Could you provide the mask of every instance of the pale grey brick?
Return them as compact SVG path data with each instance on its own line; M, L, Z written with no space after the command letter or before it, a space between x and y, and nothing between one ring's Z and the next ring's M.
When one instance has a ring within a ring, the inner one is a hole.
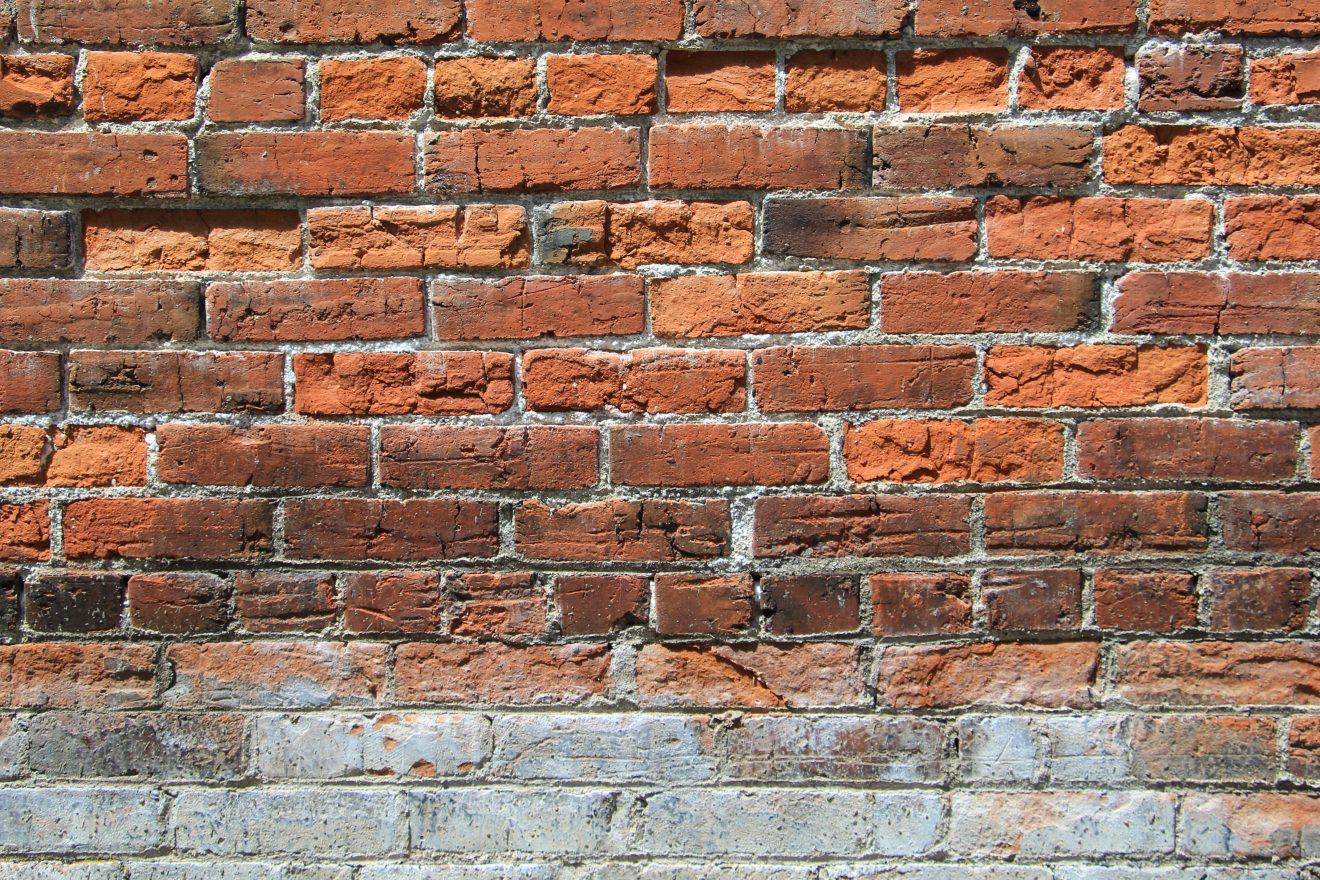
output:
M488 756L489 723L477 713L406 713L354 714L261 715L255 719L252 736L253 772L265 778L338 778L362 776L459 776L468 774L482 765Z
M919 719L835 716L812 717L792 716L747 716L726 732L727 774L733 779L783 782L813 780L900 782L906 783L939 782L942 776L943 730L939 724Z
M876 794L854 791L809 791L766 788L750 790L687 790L659 793L646 797L640 807L640 829L636 846L643 852L661 855L738 855L804 857L849 857L871 853L910 854L925 851L935 843L942 812L939 796L920 794Z
M958 720L959 771L962 779L969 782L1028 783L1038 781L1044 774L1044 758L1039 740L1029 718L1024 716L969 716Z
M157 713L99 713L61 712L36 715L31 720L32 741L29 760L33 773L67 777L105 777L142 776L171 780L226 779L241 775L244 721L241 716L216 714L188 715Z
M323 865L237 863L195 862L155 862L130 865L130 880L352 880L352 868L345 866Z
M117 862L102 861L69 863L65 862L16 862L0 863L0 880L125 880L125 868Z
M951 797L951 821L946 846L952 852L970 855L1012 856L1027 859L1076 856L1126 855L1151 855L1171 852L1174 840L1174 795L1154 792L1050 792L955 792Z
M463 865L373 864L364 866L358 871L357 880L555 880L559 875L558 866L548 864L497 864Z
M814 870L807 868L799 867L764 865L717 865L713 866L693 864L679 865L649 865L641 867L638 877L642 880L814 880Z
M1060 865L1054 868L1055 880L1299 880L1299 872L1290 868L1250 868L1238 866L1161 867Z
M179 850L226 855L304 854L321 857L388 855L403 852L408 842L405 800L402 795L391 791L314 788L297 790L184 791L179 794L172 816L172 835Z
M0 780L7 780L16 778L26 773L26 757L29 743L27 719L20 716L0 716Z
M496 746L491 766L492 775L511 778L604 781L697 782L712 778L716 765L710 753L712 733L701 719L672 715L623 715L541 714L503 716L495 719Z
M1239 860L1282 858L1320 859L1320 796L1298 793L1259 792L1242 794L1224 793L1194 793L1185 795L1180 813L1179 854L1212 859L1233 858Z
M1045 741L1051 780L1062 783L1103 783L1120 784L1127 781L1131 774L1129 719L1123 716L1073 717L1037 719L1036 728Z
M40 853L83 854L87 853L128 854L150 850L160 845L165 839L164 799L159 791L142 789L63 787L0 789L0 851L31 855Z
M461 853L571 853L577 855L599 853L605 850L616 799L615 793L572 789L522 790L459 788L446 791L412 792L412 838L415 849Z
M819 880L1051 880L1051 872L1046 868L1009 866L972 866L960 865L910 865L900 866L886 865L842 866L827 868L820 873Z

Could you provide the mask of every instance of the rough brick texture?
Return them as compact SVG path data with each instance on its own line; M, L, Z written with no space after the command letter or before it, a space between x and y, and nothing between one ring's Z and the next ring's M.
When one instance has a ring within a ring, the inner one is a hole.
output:
M1320 56L1317 0L8 0L0 3L0 776L0 880L1316 880L1320 875Z

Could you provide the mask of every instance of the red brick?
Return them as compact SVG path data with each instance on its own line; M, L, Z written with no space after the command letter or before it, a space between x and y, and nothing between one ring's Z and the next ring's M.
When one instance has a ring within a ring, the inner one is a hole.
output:
M965 496L876 495L828 496L769 496L756 498L754 510L753 551L757 557L773 558L794 557L907 556L926 557L957 556L970 550L970 499Z
M882 649L879 665L879 705L905 709L920 709L986 705L1023 706L1046 708L1084 708L1092 706L1098 691L1099 646L1096 642L1078 641L1043 644L1019 643L984 643L961 645L935 645L888 646Z
M866 328L870 322L870 288L865 272L765 272L730 275L700 275L653 279L650 283L652 330L657 336L700 338L749 334L787 333Z
M294 271L302 266L302 235L300 218L296 211L202 211L184 210L174 211L113 209L83 213L86 268L101 271Z
M567 426L450 427L388 425L381 428L379 474L382 485L413 489L573 489L593 487L597 482L599 435L596 428Z
M45 469L47 485L88 487L145 485L147 481L147 447L145 433L142 429L114 426L81 426L69 426L54 432Z
M20 37L24 42L47 43L81 43L123 45L162 45L197 46L224 42L236 33L233 8L227 0L175 0L146 4L132 0L19 0L16 20Z
M830 470L828 437L817 425L806 423L772 423L768 424L690 424L659 426L623 426L611 428L610 446L611 481L616 484L647 486L787 485L826 482Z
M766 630L773 635L788 636L802 636L856 631L859 625L860 598L856 580L849 576L771 575L760 578L759 589Z
M1229 492L1220 495L1220 512L1223 524L1225 546L1233 550L1295 555L1320 550L1320 492Z
M1320 347L1300 347L1244 349L1233 353L1230 366L1233 409L1238 410L1265 409L1320 409Z
M1198 408L1205 403L1207 388L1207 364L1205 351L1198 347L1145 347L1122 345L1084 345L1068 348L999 345L991 348L985 358L986 402L991 405L1037 408L1066 407L1082 408L1136 406L1171 402Z
M907 15L907 4L901 0L788 0L784 2L725 0L695 0L696 33L704 37L738 38L764 36L779 39L798 37L822 37L833 38L898 36Z
M0 351L0 413L44 413L60 408L60 354L52 352Z
M234 607L241 625L247 632L320 632L335 622L336 613L336 595L334 577L325 573L257 571L237 574L234 581Z
M1198 551L1207 548L1207 499L1201 494L1172 492L1114 492L1060 491L1045 493L1010 492L990 495L985 498L986 547L994 554L1033 553L1150 553Z
M537 500L523 501L516 511L516 537L518 554L530 559L570 561L673 561L711 559L727 555L730 542L730 518L728 502L720 500L694 502L663 500L628 501L619 498L551 507Z
M524 395L528 409L547 411L594 411L612 407L622 412L675 413L730 412L746 408L746 364L744 352L703 349L638 349L627 352L590 351L582 349L539 349L525 353L522 368Z
M563 634L568 636L611 633L647 623L649 615L649 579L641 575L587 574L583 575L561 575L556 578L554 586L554 600L560 614L560 626Z
M224 59L213 65L210 73L207 115L213 122L294 122L303 120L306 113L305 98L305 62L301 59L259 60Z
M1320 18L1308 0L1267 0L1261 3L1250 0L1151 0L1150 27L1153 33L1176 34L1210 30L1236 35L1311 35L1320 33Z
M638 128L597 127L574 128L492 129L469 128L432 134L427 137L425 157L428 189L439 193L546 192L634 188L640 179L640 136Z
M711 576L676 574L658 574L655 579L655 630L662 635L735 635L747 632L754 623L753 582L750 575Z
M424 296L421 280L413 278L365 278L334 280L286 279L265 281L252 280L209 284L206 290L208 335L217 340L247 342L297 341L328 341L358 339L392 339L419 336L424 332Z
M70 267L72 256L71 227L72 213L18 209L0 209L0 269L61 269Z
M87 56L82 84L84 117L90 122L177 121L190 120L194 114L198 73L197 59L193 55L155 52L130 53L116 52L89 52Z
M968 481L986 483L1006 481L1045 482L1059 479L1063 471L1064 431L1060 423L1025 419L979 419L974 421L897 419L872 421L860 425L844 424L843 452L849 479L858 482L940 483Z
M1095 573L1094 584L1095 622L1101 629L1114 630L1167 632L1193 626L1197 624L1197 599L1193 575L1180 572L1136 572L1102 570Z
M196 149L199 185L204 192L235 196L277 194L308 196L338 196L407 193L414 190L413 135L389 132L306 131L302 132L238 132L206 134L197 138Z
M1320 332L1320 274L1300 273L1253 275L1230 273L1225 274L1140 272L1123 277L1119 285L1119 295L1115 303L1113 328L1116 332L1219 335Z
M124 601L125 576L112 573L82 572L58 572L41 574L27 579L24 590L25 624L29 630L54 633L91 633L119 629Z
M860 197L831 197L825 198L791 199L771 198L764 202L764 247L767 253L820 258L877 261L968 261L977 253L976 201L969 199L948 199Z
M867 181L864 132L854 130L791 127L767 128L751 125L662 125L652 126L649 138L649 182L653 188L715 189L726 188L827 189L860 189Z
M1312 782L1320 776L1320 717L1298 717L1293 719L1289 731L1287 750L1287 768L1288 772L1308 782Z
M1217 631L1251 631L1296 630L1305 626L1311 607L1311 572L1304 568L1283 568L1279 569L1221 569L1209 572L1204 578L1203 587L1209 612L1210 628Z
M1078 466L1082 476L1105 480L1158 480L1275 481L1291 478L1297 471L1297 425L1293 423L1243 422L1228 420L1155 418L1084 421L1077 430Z
M1244 53L1241 46L1225 45L1210 46L1188 45L1179 46L1153 45L1144 47L1136 54L1136 65L1140 80L1139 110L1143 112L1174 111L1221 111L1241 108L1245 90L1245 70Z
M1127 126L1104 137L1105 180L1111 184L1251 186L1307 186L1320 184L1320 130L1291 128L1179 126Z
M902 574L874 574L870 579L871 598L874 607L873 632L878 637L895 636L950 634L967 632L972 626L972 595L970 577L957 574Z
M44 55L0 55L0 118L44 118L68 115L73 111L75 57L59 54Z
M1259 105L1299 105L1320 103L1320 51L1313 50L1305 52L1285 52L1275 55L1252 59L1250 93L1252 102Z
M754 253L753 210L748 202L715 203L707 202L651 201L635 203L608 203L600 201L558 203L547 210L544 228L546 246L545 263L591 266L614 264L627 269L650 263L680 263L693 264L742 263L750 261Z
M547 596L534 573L491 573L469 572L449 579L447 584L451 605L449 632L455 636L480 638L487 637L509 638L538 636L545 633L547 625Z
M412 352L342 352L297 354L294 359L295 385L295 410L310 415L358 414L382 415L393 414L444 415L503 412L513 403L513 358L505 353L416 351Z
M364 426L338 425L276 424L241 427L227 425L165 424L157 428L157 475L162 482L207 485L271 487L366 487L369 483L369 429Z
M366 58L323 59L319 64L320 84L320 117L322 121L333 122L355 119L372 120L406 120L422 109L427 89L427 69L424 61L414 56L378 57Z
M987 239L991 257L1022 259L1049 259L1103 262L1169 262L1203 259L1210 255L1214 211L1212 203L1203 199L1163 199L1092 197L1070 198L1039 196L1025 199L997 196L987 202Z
M885 53L855 49L850 50L827 50L795 52L788 61L784 84L784 109L790 113L864 113L884 110L886 100Z
M188 153L186 137L173 134L139 134L7 131L0 134L0 151L8 160L0 173L0 193L15 195L67 195L140 196L182 194L188 189Z
M1147 716L1134 719L1132 738L1134 776L1141 780L1182 784L1201 782L1273 782L1276 774L1275 721L1264 718L1218 716Z
M498 510L495 502L437 498L416 498L405 500L380 500L368 498L313 498L291 500L285 503L285 536L288 558L308 560L357 560L418 561L494 556L498 548Z
M63 530L65 555L75 559L134 559L261 560L270 554L272 547L272 506L268 501L195 498L134 498L87 499L70 502L64 509Z
M134 575L128 579L127 593L130 618L132 627L161 633L180 634L216 633L224 630L228 622L228 587L218 576L203 574Z
M5 279L0 280L0 341L26 343L34 342L103 344L185 342L196 339L199 320L198 289L194 283L165 280Z
M440 576L436 572L402 572L356 573L346 576L344 626L347 631L355 633L430 633L439 631L442 613Z
M466 4L468 36L478 41L617 41L672 40L678 38L683 28L684 8L682 0L588 0L571 4L562 0L469 0Z
M855 645L818 642L779 647L767 644L676 647L653 644L643 646L637 655L636 676L639 704L649 708L689 707L718 709L737 708L825 708L863 705L864 695L861 650Z
M915 345L865 345L861 346L775 347L755 351L753 358L755 396L765 412L780 412L893 408L936 409L955 407L971 401L976 356L970 347Z
M11 561L42 561L50 558L50 532L48 504L43 500L26 504L0 504L0 559Z
M1098 308L1098 277L1088 273L1029 272L1006 270L991 272L906 272L881 276L881 330L896 333L1059 332L1079 329Z
M642 279L636 275L618 274L597 276L520 276L495 279L434 281L431 287L434 331L438 339L526 339L639 334L645 327L645 302Z
M248 0L246 11L246 31L253 40L281 43L385 43L428 44L448 41L460 36L460 0L397 0L386 6L367 5L346 0Z
M386 645L360 642L266 641L170 645L164 657L172 672L173 683L163 696L167 706L175 708L270 708L311 709L332 706L371 706L383 701L386 691Z
M312 265L318 269L498 268L529 265L529 244L524 209L516 205L482 206L446 206L412 207L339 207L308 210L309 252Z
M1320 704L1320 694L1314 686L1320 671L1320 645L1302 642L1148 641L1116 645L1115 666L1115 697L1139 706L1179 705L1192 706L1230 705L1305 706Z
M658 65L655 56L635 54L588 55L566 54L546 55L546 79L549 98L547 110L554 114L590 116L606 114L619 115L651 114L657 110L657 87Z
M1004 111L1008 108L1009 52L1004 49L920 49L897 53L898 101L903 113L964 113Z
M1028 126L908 125L877 126L872 133L875 162L873 184L879 187L928 191L933 188L1004 186L1021 187L1072 186L1084 183L1090 177L1093 151L1093 131L1089 128L1040 124Z
M152 699L155 687L155 646L147 644L89 644L65 642L8 646L0 646L0 705L13 708L90 710L101 708L131 709L145 707Z
M75 351L70 354L69 387L71 406L76 410L157 413L189 412L266 413L283 410L283 356L276 352L94 351Z
M1045 0L1037 3L1010 4L991 0L918 0L915 27L918 36L964 36L1029 35L1044 33L1130 33L1137 28L1137 1L1133 0Z
M776 99L776 60L773 52L685 51L670 51L666 61L666 110L671 113L716 112L761 112L774 110Z
M1320 196L1285 197L1279 196L1250 196L1229 199L1225 202L1225 231L1229 255L1235 259L1256 261L1277 260L1320 260Z
M486 57L436 59L434 76L435 110L438 117L447 118L526 117L536 113L539 99L536 76L536 61L530 58Z
M404 703L441 703L523 705L588 705L603 699L612 687L611 650L607 645L589 644L515 646L496 643L462 644L413 643L402 644L397 650L395 696Z
M1018 83L1018 105L1025 110L1098 110L1121 109L1125 103L1125 62L1122 48L1107 47L1064 46L1048 47L1032 46L1020 72Z
M1082 573L1076 570L1054 569L1050 570L986 572L980 590L988 627L993 630L1025 630L1032 631L1080 629L1082 617Z

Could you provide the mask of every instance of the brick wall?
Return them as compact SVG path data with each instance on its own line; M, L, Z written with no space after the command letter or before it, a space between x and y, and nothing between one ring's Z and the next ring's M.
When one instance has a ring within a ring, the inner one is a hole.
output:
M1318 0L635 0L9 0L0 7L0 450L0 878L295 880L681 880L1278 880L1313 876L1320 858L1320 669L1314 572L1320 534L1320 69Z

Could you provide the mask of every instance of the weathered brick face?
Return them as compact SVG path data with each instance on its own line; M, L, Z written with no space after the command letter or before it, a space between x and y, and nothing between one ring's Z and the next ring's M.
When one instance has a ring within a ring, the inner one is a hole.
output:
M1320 0L6 0L0 22L0 880L1316 880L1320 861Z

